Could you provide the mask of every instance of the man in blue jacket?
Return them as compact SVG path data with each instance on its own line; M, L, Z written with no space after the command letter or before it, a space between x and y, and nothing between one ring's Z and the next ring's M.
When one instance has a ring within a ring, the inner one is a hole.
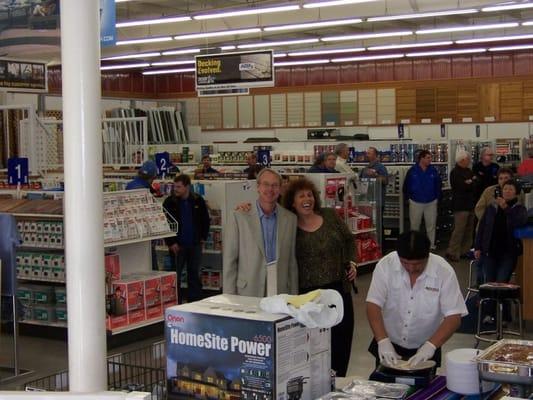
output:
M137 177L136 177L126 185L126 190L143 189L149 189L152 194L155 192L151 185L154 180L157 176L157 167L155 161L149 160L144 162L138 171Z
M431 244L431 249L436 249L435 242L437 211L438 200L441 196L442 182L439 173L436 168L431 165L432 157L431 153L427 150L423 150L418 153L417 163L410 168L407 173L404 181L403 190L404 196L409 202L409 208L410 226L412 230L419 230L421 225L422 217L424 217L426 232Z

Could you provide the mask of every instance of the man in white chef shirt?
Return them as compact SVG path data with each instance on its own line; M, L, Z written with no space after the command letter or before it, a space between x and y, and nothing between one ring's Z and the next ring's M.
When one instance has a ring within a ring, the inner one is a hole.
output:
M468 314L455 272L445 259L435 254L430 254L430 242L426 235L417 231L409 231L401 234L398 239L397 251L391 253L380 260L376 266L366 300L367 304L367 316L374 335L369 351L376 357L376 365L382 361L392 366L402 359L408 359L411 366L415 366L420 362L434 359L440 367L441 347L460 326L461 317Z

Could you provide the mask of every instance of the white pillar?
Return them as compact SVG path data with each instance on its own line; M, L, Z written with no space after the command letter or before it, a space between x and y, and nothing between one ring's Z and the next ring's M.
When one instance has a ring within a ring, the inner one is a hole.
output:
M61 13L61 43L64 144L65 204L64 208L67 276L69 373L70 390L74 392L88 392L106 390L106 372L105 287L103 233L102 154L100 102L101 98L99 26L99 0L62 0L60 5Z

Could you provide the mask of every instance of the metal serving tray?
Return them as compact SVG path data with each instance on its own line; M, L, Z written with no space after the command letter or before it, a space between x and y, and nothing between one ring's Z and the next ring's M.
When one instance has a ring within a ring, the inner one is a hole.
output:
M479 354L476 358L479 374L481 379L489 381L505 383L511 383L525 385L533 385L533 361L525 363L495 360L495 354L506 345L522 345L530 348L533 354L533 341L507 339L503 339L492 345Z

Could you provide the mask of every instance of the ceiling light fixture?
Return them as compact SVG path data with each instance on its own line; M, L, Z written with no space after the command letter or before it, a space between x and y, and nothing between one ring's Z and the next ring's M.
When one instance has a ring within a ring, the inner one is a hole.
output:
M326 59L321 59L323 60L316 60L296 61L280 62L274 63L274 67L291 66L308 65L325 64L330 63L330 60Z
M229 50L235 50L237 47L234 45L228 45L226 46L222 46L221 45L220 50L224 51Z
M447 55L465 54L480 53L485 52L488 50L485 48L476 48L474 49L449 50L437 51L423 52L407 53L406 56L409 57L424 57L428 56Z
M333 6L337 6L355 4L371 2L379 1L377 0L331 0L329 1L324 1L307 3L303 5L303 8L316 8Z
M274 31L295 30L299 29L318 28L335 26L350 25L361 23L363 19L357 18L353 19L337 20L323 21L313 22L297 24L281 25L277 26L271 26L263 28L263 31L269 32Z
M264 48L289 45L301 44L316 43L320 41L317 37L312 39L302 39L282 41L265 42L245 44L240 45L236 46L240 49L259 48L263 47Z
M149 71L145 71L141 73L144 75L156 75L161 74L180 73L191 72L195 72L195 68L184 68L182 69L171 69L165 70Z
M230 17L252 15L281 12L297 10L301 9L299 5L288 5L284 6L279 6L263 8L251 8L247 9L216 13L209 14L197 15L193 16L193 19L198 20L204 20Z
M274 56L272 57L276 58L280 58L287 57L287 53L277 53L272 55Z
M201 49L196 48L194 49L189 49L171 50L162 52L163 57L164 56L175 55L192 54L199 53L201 52Z
M200 39L214 37L228 36L255 33L261 32L261 28L247 28L243 29L229 30L223 31L207 32L188 34L174 36L174 40L181 40Z
M518 27L520 23L514 22L509 23L501 23L481 25L476 25L462 26L442 28L429 29L425 29L416 31L416 34L419 35L439 33L446 33L453 32L470 31L509 28Z
M509 46L493 47L488 49L489 51L494 52L502 51L519 50L526 50L533 49L533 44L528 44L530 45L523 45Z
M365 47L359 47L357 48L332 49L328 50L314 50L306 51L290 52L288 55L291 57L307 56L316 55L332 54L347 53L360 52L365 51Z
M485 7L480 10L483 12L489 12L500 11L511 10L520 9L533 8L533 3L524 3L522 4L510 4L497 6L493 6Z
M433 42L411 43L407 43L403 44L403 43L389 45L377 46L372 46L367 48L367 50L371 51L386 50L390 50L408 48L430 47L431 46L443 46L452 45L454 41L443 41L439 42Z
M375 17L371 17L366 19L367 22L373 22L390 21L397 20L412 19L433 17L455 15L471 14L479 12L477 9L464 9L462 10L453 10L432 12L418 13L398 15L383 16Z
M162 56L160 52L153 52L151 53L133 54L127 55L115 56L103 58L100 60L105 61L120 60L127 59L146 58Z
M413 35L413 31L396 31L394 32L389 32L373 33L361 34L338 36L323 37L319 40L326 42L333 41L356 40L359 40L377 38L404 36Z
M455 43L458 44L485 43L485 42L502 41L516 40L529 39L533 39L533 34L528 34L524 35L501 36L491 37L477 38L456 40Z
M172 40L172 37L165 37L148 38L140 39L134 39L118 41L116 43L117 46L124 45L140 44L147 43L152 43L170 41Z
M141 68L150 66L150 64L148 63L137 63L135 64L126 64L120 65L102 66L101 65L100 70L117 70L122 69L137 68Z
M366 61L379 60L392 59L403 58L405 55L402 53L398 53L396 54L391 54L372 56L364 56L356 57L340 58L332 59L331 61L335 63L350 62L357 62Z
M118 28L131 27L138 26L151 25L171 23L190 21L193 20L188 16L180 16L178 17L159 18L155 19L143 20L123 22L119 22L114 25Z
M520 25L525 26L529 26L533 25L533 21L527 21L525 22L524 22Z
M166 66L179 65L195 64L195 60L180 60L176 61L169 61L155 62L151 63L151 66L154 67Z

